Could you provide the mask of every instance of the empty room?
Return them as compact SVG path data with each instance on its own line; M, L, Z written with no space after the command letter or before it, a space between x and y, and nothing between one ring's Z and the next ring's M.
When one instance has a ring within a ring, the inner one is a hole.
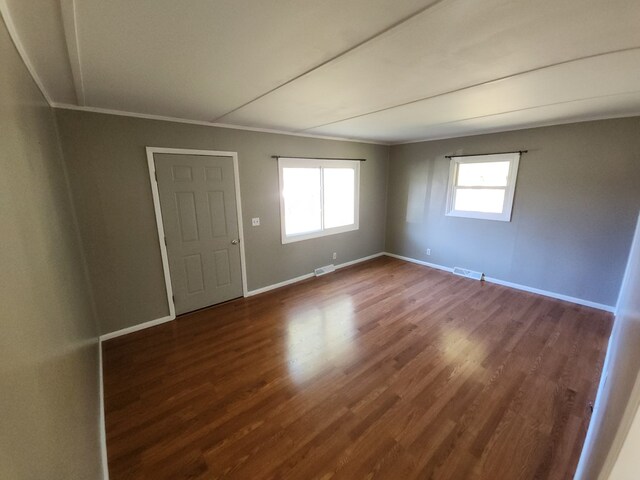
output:
M1 480L238 479L638 480L640 471L640 2L633 0L331 0L312 2L284 0L0 0L0 462Z

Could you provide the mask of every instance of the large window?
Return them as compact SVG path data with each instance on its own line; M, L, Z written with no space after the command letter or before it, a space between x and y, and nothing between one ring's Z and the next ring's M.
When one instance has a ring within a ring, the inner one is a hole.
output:
M504 221L510 221L516 182L520 153L451 157L448 197L447 204L447 215L452 216Z
M282 244L359 229L359 175L360 161L285 158L279 158L278 162L281 194L281 218Z

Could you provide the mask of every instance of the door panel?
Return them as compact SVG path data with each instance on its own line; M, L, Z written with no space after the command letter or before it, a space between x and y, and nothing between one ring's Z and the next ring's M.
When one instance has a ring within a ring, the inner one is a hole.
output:
M234 173L232 157L224 157L176 154L155 154L154 157L162 216L164 225L172 286L175 299L176 314L180 314L242 296L242 283L239 244L232 244L238 237L237 211Z

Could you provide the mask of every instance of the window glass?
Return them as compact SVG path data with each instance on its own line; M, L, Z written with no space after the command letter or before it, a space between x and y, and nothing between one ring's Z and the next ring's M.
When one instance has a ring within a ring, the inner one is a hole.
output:
M331 228L354 224L354 208L353 208L355 196L354 170L349 168L324 168L324 228Z
M502 213L504 203L505 191L501 189L465 189L461 188L456 191L454 210L493 213Z
M283 168L283 193L285 201L285 230L287 235L294 235L321 230L321 168Z
M506 186L508 181L509 167L510 162L506 161L502 162L463 163L459 164L457 184L459 186Z
M300 158L290 158L280 157L278 161L281 193L281 228L283 244L355 230L359 229L359 180L360 162L351 160Z

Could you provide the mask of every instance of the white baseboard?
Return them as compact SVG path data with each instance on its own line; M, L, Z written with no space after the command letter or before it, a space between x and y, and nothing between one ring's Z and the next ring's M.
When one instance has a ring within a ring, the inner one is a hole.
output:
M155 326L175 319L175 316L168 316L153 320L102 335L100 337L100 341L104 341L141 330ZM247 292L247 297L252 296L305 280L314 276L313 272L301 276L271 285ZM383 251L379 253L340 264L336 265L336 269L342 268L372 259L384 255Z
M335 265L335 268L338 269L344 268L349 266L373 259L382 256L386 255L385 254L384 252L378 252L378 253L350 261Z
M558 293L527 286L506 281L490 277L485 277L485 281L496 284L519 290L537 294L557 299L610 312L615 312L615 307ZM385 252L384 254L391 257L414 263L448 272L452 272L453 268L431 263L408 257L401 256L396 254Z
M100 423L99 430L99 436L101 455L101 459L103 476L103 480L109 480L108 459L107 455L106 432L106 425L104 401L103 361L102 352L102 341L98 339L99 356L98 354L99 366L99 419Z
M384 255L398 259L436 269L445 271L451 273L453 272L453 268L446 267L441 265L431 263L408 257L403 256L387 252L384 252Z
M561 294L514 283L490 277L485 277L486 282L497 284L511 288L541 295L582 305L610 312L615 312L615 307ZM346 267L382 256L387 256L420 265L452 273L453 268L387 252L380 252L375 254L340 264L336 265L336 269L341 269ZM105 334L100 336L100 341L104 341L141 330L161 324L175 319L175 316L168 316L146 322L123 329ZM254 290L248 291L246 296L248 297L260 294L305 280L313 277L314 273L308 273L294 278Z
M254 290L249 291L246 296L248 297L267 292L279 288L295 283L314 277L314 273L309 273L304 275L287 280ZM369 260L385 255L384 251L375 254L340 264L334 266L339 269Z
M100 341L104 341L151 327L162 324L175 319L175 316L170 316L172 315L149 321L136 325L112 332L105 334L100 336Z
M484 277L487 282L496 284L519 290L537 294L565 301L605 311L613 313L615 311L615 307L587 300L569 296L562 294L513 283L490 277Z
M248 291L246 297L248 297L260 294L289 285L295 283L314 277L314 273L309 273L297 277L264 287L254 290Z

